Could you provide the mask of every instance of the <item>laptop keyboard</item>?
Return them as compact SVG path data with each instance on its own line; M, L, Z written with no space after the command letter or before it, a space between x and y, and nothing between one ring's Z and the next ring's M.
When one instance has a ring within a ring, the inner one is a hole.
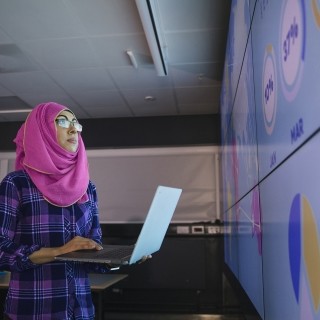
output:
M127 246L123 247L119 246L120 247L112 248L108 248L108 247L103 250L103 252L100 252L96 255L100 258L120 258L129 256L132 254L134 247L135 246Z

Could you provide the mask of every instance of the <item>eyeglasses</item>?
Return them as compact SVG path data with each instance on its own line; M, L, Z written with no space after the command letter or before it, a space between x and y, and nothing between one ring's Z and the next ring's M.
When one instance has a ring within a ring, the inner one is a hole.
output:
M55 121L57 124L59 126L67 129L70 128L70 125L74 125L72 126L78 131L76 132L81 132L82 130L82 125L79 123L74 121L70 121L66 119L62 118L58 118L60 119L56 119Z

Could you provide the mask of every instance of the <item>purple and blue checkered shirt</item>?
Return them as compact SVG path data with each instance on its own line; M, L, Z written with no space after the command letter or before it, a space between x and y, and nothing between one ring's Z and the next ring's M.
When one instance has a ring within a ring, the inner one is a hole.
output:
M25 171L17 171L9 174L4 178L0 186L0 270L11 271L11 278L5 306L5 314L12 319L34 320L55 319L59 320L72 319L94 319L94 307L92 302L91 293L87 272L108 272L107 268L101 265L89 264L83 264L76 262L56 262L38 265L32 263L28 257L33 252L43 247L60 247L77 235L90 238L101 244L102 236L98 217L97 196L95 187L90 181L87 192L90 200L81 204L76 204L66 207L58 207L51 204L46 201L31 180Z

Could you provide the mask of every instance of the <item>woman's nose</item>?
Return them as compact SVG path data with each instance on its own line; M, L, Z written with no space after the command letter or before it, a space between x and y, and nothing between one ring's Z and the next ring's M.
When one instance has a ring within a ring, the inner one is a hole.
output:
M69 128L68 133L71 134L77 133L77 131L73 123L71 121Z

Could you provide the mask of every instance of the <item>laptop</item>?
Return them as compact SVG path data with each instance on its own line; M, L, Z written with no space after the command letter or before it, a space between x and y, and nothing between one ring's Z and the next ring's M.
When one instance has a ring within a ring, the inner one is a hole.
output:
M148 213L137 240L134 245L103 245L103 250L80 250L61 255L55 257L56 260L63 261L73 261L97 263L101 263L116 267L124 265L130 265L139 261L143 258L151 255L160 249L161 246L179 199L182 192L182 189L163 186L158 186Z

